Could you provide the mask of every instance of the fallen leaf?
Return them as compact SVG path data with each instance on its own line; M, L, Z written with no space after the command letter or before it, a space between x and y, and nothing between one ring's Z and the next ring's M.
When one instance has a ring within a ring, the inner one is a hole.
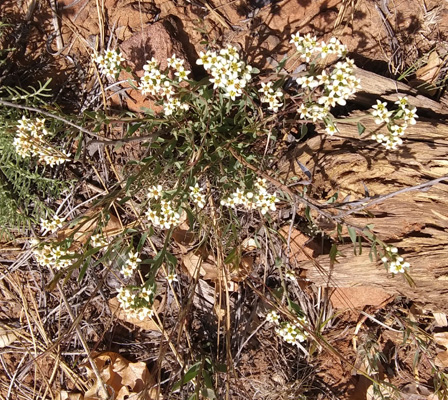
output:
M124 400L133 395L138 395L138 397L152 400L157 398L155 387L148 392L148 388L155 386L155 381L149 372L145 363L141 362L132 363L117 353L111 352L106 352L97 354L92 353L92 357L102 379L102 382L99 381L91 367L90 362L85 362L82 366L86 368L88 377L94 381L94 385L84 394L84 400L98 399L98 393L101 393L101 387L103 383L112 389L116 400Z
M241 247L243 252L245 251L247 252L255 250L257 247L256 241L252 238L247 238L243 240Z
M204 261L204 257L202 254L198 254L195 252L191 251L186 254L182 256L182 262L190 276L195 279L199 275L202 279L209 280L214 280L218 279L218 269L214 259L211 255L206 255L206 259Z
M442 313L434 312L433 315L434 316L435 326L440 327L444 327L448 326L447 315L444 313Z
M239 266L231 271L231 277L232 281L237 282L241 282L243 281L249 276L253 269L253 265L254 261L253 257L249 255L245 255L241 258Z
M72 250L79 248L81 244L85 244L98 226L98 217L99 211L90 211L80 220L78 224L71 228L62 229L58 231L58 241L62 241L73 236L74 242L71 249ZM117 217L111 214L107 224L101 230L104 237L110 237L122 232L122 227Z
M448 349L448 332L439 332L434 334L434 341L438 344Z
M183 252L185 251L185 246L188 246L192 244L196 239L196 237L193 232L189 231L189 228L185 229L181 226L177 226L173 231L171 237L175 240Z
M416 78L429 84L434 84L439 74L442 62L437 52L438 51L434 51L429 55L427 64L417 70L415 74Z
M119 319L125 322L131 323L131 324L135 325L144 330L159 331L158 325L150 318L143 320L137 319L139 318L132 317L121 308L119 304L118 300L115 296L114 298L110 299L108 303L111 310L115 315Z
M61 392L56 394L56 400L84 400L84 396L80 393L66 392L68 391L62 390Z
M440 367L441 368L447 368L448 366L448 332L439 332L434 334L434 341L439 345L443 346L446 350L441 352L437 354L435 361L436 366Z

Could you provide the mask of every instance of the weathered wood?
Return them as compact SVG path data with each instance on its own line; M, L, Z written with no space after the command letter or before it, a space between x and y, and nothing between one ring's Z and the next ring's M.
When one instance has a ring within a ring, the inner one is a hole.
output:
M373 100L374 98L381 97L385 101L396 101L398 95L403 96L407 96L412 105L420 109L424 109L433 113L440 114L443 118L448 118L448 109L443 105L422 95L415 89L401 82L385 77L376 74L359 68L355 70L357 77L361 79L361 89L355 96L355 101L364 105L376 104Z
M344 287L366 285L384 288L389 294L402 294L411 299L425 303L432 311L448 311L446 296L448 291L448 182L443 182L423 191L406 192L368 208L373 217L357 213L346 218L348 223L361 227L370 224L374 225L373 231L383 240L397 247L411 265L411 275L418 287L412 288L400 277L391 278L381 262L370 262L368 254L370 249L364 249L362 256L354 257L352 244L343 245L340 249L345 257L339 257L339 262L330 270L329 255L321 255L316 259L323 269L319 269L311 262L300 262L299 266L307 270L307 277L321 286ZM302 178L303 174L296 162L298 160L313 172L313 181L307 192L312 199L326 200L339 190L339 201L350 195L350 202L366 197L365 186L371 196L383 195L436 178L448 175L448 126L445 121L420 118L416 125L410 126L403 137L404 145L394 151L388 151L381 145L371 139L371 133L380 130L371 117L361 121L368 128L360 138L356 120L347 119L337 123L340 133L332 137L324 134L312 138L292 152L280 168L282 179L298 176ZM446 115L447 110L428 99L408 95L411 105L420 104ZM358 118L363 114L356 111L350 118ZM382 82L379 76L377 89ZM396 94L389 100L396 100Z

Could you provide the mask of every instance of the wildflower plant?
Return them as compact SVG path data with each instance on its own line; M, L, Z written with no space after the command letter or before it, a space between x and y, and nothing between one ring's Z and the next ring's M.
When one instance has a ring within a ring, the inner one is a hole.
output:
M148 59L144 65L142 74L131 78L133 88L160 107L160 113L144 109L145 116L138 118L130 113L120 116L119 123L128 122L128 140L135 133L151 139L142 142L143 156L126 164L121 172L124 178L88 207L98 207L104 215L91 217L93 222L86 241L76 243L76 230L59 243L53 238L65 224L76 226L76 220L62 218L63 213L46 212L41 222L41 236L48 235L50 240L32 243L32 250L37 263L56 272L57 278L79 267L81 280L89 266L103 265L112 270L121 284L117 292L118 302L126 314L142 321L154 317L153 305L155 296L163 290L169 291L178 305L179 282L184 282L178 262L175 234L187 230L198 238L192 247L199 252L209 252L224 276L231 276L232 268L240 266L242 243L248 232L239 227L256 226L265 234L267 243L271 231L277 231L282 217L277 209L306 196L299 194L295 197L289 187L281 182L273 168L278 138L290 121L296 124L315 123L324 129L327 135L338 133L337 119L332 114L333 108L345 106L360 86L353 60L347 57L347 48L336 38L323 42L310 35L303 36L297 33L291 39L296 55L307 68L294 78L294 85L285 85L290 77L279 69L277 78L267 79L246 61L243 52L231 44L221 48L209 48L199 54L196 64L204 68L202 80L195 80L188 61L174 54L166 60ZM20 161L35 162L41 167L52 168L75 161L82 149L72 158L68 150L59 150L52 140L53 127L50 121L26 115L18 120L12 145ZM408 125L415 123L416 110L409 105L405 97L397 102L398 109L390 112L385 103L378 101L370 116L387 127L389 135L373 137L391 150L401 144L400 138ZM310 337L310 319L303 313L297 313L288 321L273 310L266 317L269 325L286 343L302 350ZM109 80L117 79L126 62L119 50L110 50L93 56L100 73ZM298 278L289 264L281 275L283 294L278 301L292 303L290 297ZM391 248L386 250L383 260L392 274L406 272L410 266ZM113 239L106 234L107 218L113 210L124 210L120 233ZM113 123L114 117L86 112L100 131L103 123ZM349 234L356 244L356 234L350 227ZM369 230L363 237L376 241ZM184 252L185 244L176 243Z
M343 106L360 87L353 60L347 57L347 49L338 39L332 38L328 42L318 41L315 36L293 34L291 41L298 57L308 68L295 79L296 85L288 88L285 83L289 76L279 74L277 79L268 80L257 76L259 71L246 62L242 53L236 46L228 45L220 49L209 49L199 54L196 64L203 67L207 76L198 82L192 78L191 67L186 60L174 54L163 63L153 57L144 64L142 77L134 76L133 87L163 109L157 117L149 110L143 123L129 119L132 132L147 132L152 139L147 146L145 158L126 167L127 183L102 205L107 210L118 196L133 201L141 232L124 228L123 239L116 254L124 254L119 262L121 275L125 280L136 276L142 261L139 255L144 242L135 248L131 244L136 234L146 231L151 235L156 232L165 237L165 244L154 257L149 278L151 284L155 284L158 269L167 262L164 276L171 283L177 280L176 262L167 245L172 231L187 219L191 230L197 229L198 224L225 232L218 247L225 249L224 257L228 262L239 251L241 239L238 230L226 226L216 227L217 220L239 227L241 216L259 220L268 225L280 204L290 197L277 185L273 185L263 172L269 165L282 124L276 119L275 114L289 113L290 99L294 100L299 119L323 125L327 134L332 135L339 131L332 111L332 107ZM386 123L390 132L400 137L406 124L415 123L416 113L404 97L398 101L398 110L390 113L384 103L378 102L372 114L377 122ZM117 77L125 61L118 49L95 55L94 59L101 72L110 78ZM301 341L307 334L293 331L297 326L284 323L277 331L292 341ZM31 122L24 118L19 129L46 134L45 121ZM90 247L104 253L110 244L99 232L90 238ZM267 137L268 141L262 155L256 146ZM60 226L56 223L43 225L52 232ZM17 149L19 153L28 154L29 150L25 145ZM297 279L292 271L288 271L286 278L291 281ZM129 300L132 292L121 294ZM156 177L161 174L165 177L163 183ZM390 261L400 263L399 258Z
M0 104L0 237L6 236L10 238L48 218L54 214L52 202L60 199L61 195L69 190L73 182L68 178L60 179L61 175L57 167L72 159L60 133L63 129L63 124L59 121L45 119L16 108L8 107ZM20 102L29 107L34 107L49 101L49 80L44 84L39 84L39 88L21 88L2 86L0 90L0 101L5 101L11 103Z

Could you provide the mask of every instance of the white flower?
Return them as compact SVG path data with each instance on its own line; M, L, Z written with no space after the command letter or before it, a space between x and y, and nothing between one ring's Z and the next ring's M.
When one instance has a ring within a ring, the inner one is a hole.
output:
M178 280L176 274L172 273L171 273L167 275L166 278L169 283L178 282Z
M97 233L99 234L92 235L90 238L90 245L93 247L103 247L107 245L108 243L101 233Z
M397 104L401 109L406 109L409 103L408 104L408 99L405 95L404 97L399 96L397 101L393 104Z
M277 325L279 324L280 317L278 313L274 310L270 312L266 315L266 320L269 322L271 322Z
M297 281L297 279L293 271L291 270L287 270L289 271L286 271L285 275L286 279L296 282L294 281Z
M176 73L175 71L175 76L177 76L179 80L180 81L189 79L188 78L189 73L190 75L190 71L185 70L182 66Z
M328 134L332 136L336 133L338 132L338 130L336 126L337 125L332 124L328 124L330 125L327 125L326 129L325 129Z
M158 199L162 196L163 192L163 189L161 185L154 185L150 187L147 196L148 198L157 200Z

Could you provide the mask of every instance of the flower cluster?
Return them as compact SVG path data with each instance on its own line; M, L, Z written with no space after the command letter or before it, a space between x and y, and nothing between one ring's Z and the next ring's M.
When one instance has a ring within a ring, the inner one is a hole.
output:
M396 149L403 142L401 138L408 126L416 124L416 118L418 118L416 113L417 109L414 107L410 109L407 97L400 97L395 103L399 107L394 111L389 111L387 107L387 103L378 100L376 105L372 106L373 110L372 115L375 119L375 123L378 124L387 123L388 134L379 133L372 135L372 139L384 145L389 150Z
M355 93L360 87L360 80L354 76L354 61L346 57L347 49L337 38L331 38L328 43L322 42L318 43L317 39L309 34L302 36L298 33L292 35L291 43L295 44L296 47L303 60L308 63L319 57L324 58L328 55L332 54L339 58L341 57L345 60L337 62L331 70L321 69L315 66L305 75L296 79L297 83L304 91L304 93L308 95L308 99L301 104L297 111L302 119L310 119L314 122L321 121L325 121L326 125L326 131L330 136L338 131L336 125L329 120L330 108L339 105L345 105L347 99Z
M151 308L153 293L152 289L144 287L139 288L138 293L133 293L135 292L132 288L124 287L120 287L117 297L120 307L132 317L137 318L142 321L147 318L151 318L154 314Z
M189 108L188 104L180 102L179 98L175 97L175 91L171 81L168 76L160 71L158 61L153 58L143 66L144 73L140 80L138 88L140 89L143 95L149 95L157 98L158 97L163 99L164 113L168 117L178 110L183 110L187 111ZM168 66L172 69L179 82L186 80L190 72L184 69L184 60L173 56L167 59Z
M101 54L95 54L94 59L101 73L105 75L113 77L117 75L122 69L121 65L125 60L121 54L118 49L116 50L108 50Z
M307 332L303 329L303 325L307 324L307 320L305 316L297 316L298 321L296 323L292 323L288 321L280 322L280 316L276 311L272 311L267 314L266 319L267 321L277 325L277 328L275 329L276 333L284 339L287 343L296 345L306 340Z
M63 226L64 220L59 217L55 214L51 220L49 220L41 219L41 227L43 231L50 231L53 233Z
M65 268L71 265L72 263L71 259L67 256L73 255L75 252L70 251L64 245L54 246L47 244L41 246L38 241L32 241L32 250L37 262L42 266L47 267L51 267L60 270Z
M121 274L125 277L127 278L132 276L133 272L137 269L138 265L142 260L138 257L138 252L132 253L134 252L130 252L126 261L123 265L121 270Z
M145 214L152 224L158 227L166 229L179 225L180 221L180 215L173 207L172 201L169 201L162 199L163 193L163 189L161 185L157 185L150 188L147 196L150 200L153 199L157 200L160 199L160 202L155 204L147 210Z
M267 191L266 179L262 178L257 178L253 191L238 189L228 197L225 199L221 200L221 205L234 208L239 205L241 205L249 210L259 209L264 216L269 210L274 211L277 209L275 203L278 201L276 193L270 194Z
M286 322L282 322L278 328L276 328L276 333L284 339L287 343L291 344L296 345L306 340L307 334L303 329L302 325L299 323L294 324L287 321Z
M301 118L310 118L315 122L318 120L323 120L328 116L331 107L338 105L345 105L348 98L353 95L360 86L360 80L354 76L354 61L349 58L344 61L340 61L336 63L330 73L323 69L319 75L309 74L297 79L297 83L311 96L311 91L318 91L320 96L317 101L311 100L303 103L298 110ZM333 128L326 133L333 134L336 130L334 124L330 124Z
M48 145L44 138L45 136L49 135L49 131L45 128L45 119L30 120L24 116L18 121L17 134L13 141L17 154L24 158L31 156L39 156L39 161L51 166L64 163L69 159L70 154L65 152L60 152Z
M196 183L195 186L191 186L189 187L190 191L190 197L195 204L201 209L205 207L205 196L202 192L202 188L199 187L198 183Z
M221 49L218 53L214 51L200 52L200 57L196 63L203 66L208 73L213 77L209 80L214 84L213 89L219 88L224 91L224 96L228 97L234 100L242 95L244 88L251 79L252 67L241 60L238 51L235 47L228 45L227 48Z
M270 104L269 105L268 109L274 112L278 112L279 108L284 104L279 101L283 96L283 92L280 90L274 90L272 81L265 82L267 83L261 82L262 87L258 90L264 95L261 98L261 102Z
M388 268L390 273L394 274L403 273L410 268L410 263L404 261L404 258L398 255L398 249L395 247L386 247L386 255L381 259L385 264Z
M345 57L347 53L347 48L337 39L333 37L327 44L322 40L319 44L316 37L309 34L302 36L298 33L292 35L292 38L290 42L294 44L296 48L302 59L306 62L310 62L313 56L319 56L325 58L327 55L334 54L339 57Z

